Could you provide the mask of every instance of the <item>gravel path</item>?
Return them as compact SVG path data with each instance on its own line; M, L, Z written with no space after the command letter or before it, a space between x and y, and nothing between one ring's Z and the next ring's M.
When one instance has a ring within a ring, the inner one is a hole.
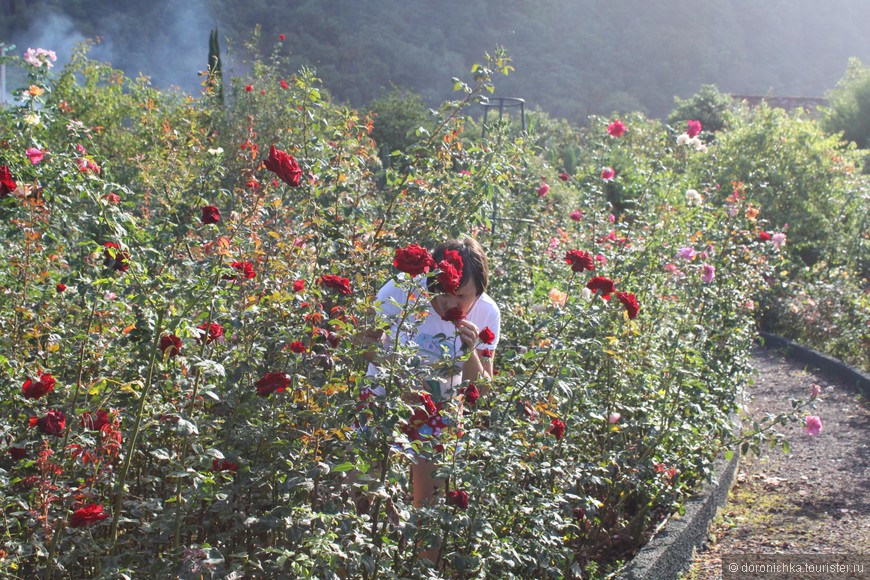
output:
M721 555L746 553L795 554L866 554L865 573L870 566L870 404L855 390L785 359L775 350L757 350L755 357L758 374L755 385L749 391L748 414L761 421L767 412L776 413L789 410L789 398L807 398L812 383L822 386L822 392L814 408L805 413L820 416L823 426L821 434L812 437L803 433L803 425L791 424L780 428L790 443L790 453L764 448L761 455L744 457L728 501L711 527L707 545L696 557L689 573L683 576L687 580L712 580L722 578Z

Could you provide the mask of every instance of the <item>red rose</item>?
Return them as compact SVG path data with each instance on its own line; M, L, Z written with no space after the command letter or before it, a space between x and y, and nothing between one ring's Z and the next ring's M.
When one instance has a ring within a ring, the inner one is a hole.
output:
M443 320L450 322L456 322L464 320L467 314L459 307L454 307L446 311L442 316L441 316Z
M282 180L293 187L298 187L301 181L302 171L294 158L283 151L279 150L273 145L270 149L270 153L269 158L265 160L265 165L267 169L273 172Z
M434 402L431 397L428 393L420 393L419 395L421 403L423 404L426 411L429 417L431 417L439 415L439 410L437 406Z
M88 412L84 412L82 415L82 425L85 429L97 431L101 430L104 426L109 424L109 417L108 412L103 409L98 409L95 414Z
M437 276L438 283L442 291L451 294L455 294L459 287L461 282L461 269L459 270L450 262L446 260L442 260L438 265L440 272Z
M460 490L455 490L446 493L446 501L447 505L455 506L463 510L467 510L469 505L469 497L466 491Z
M629 319L634 319L638 315L639 309L639 304L634 294L625 292L617 292L615 294L621 303L625 306Z
M13 460L17 461L22 459L26 457L27 453L25 448L11 447L7 451Z
M290 377L284 373L273 372L271 373L265 373L255 384L258 396L266 397L275 392L279 393L287 389L291 382Z
M8 167L3 164L0 168L0 197L5 197L16 189L17 185Z
M427 273L431 269L435 267L435 263L428 251L416 244L411 244L404 248L396 249L393 265L401 271L409 274L413 277L419 274Z
M130 257L128 252L122 250L120 245L114 242L104 242L104 265L111 268L116 271L124 272L128 270Z
M282 89L289 89L289 84L283 79L282 78L279 82L280 85Z
M22 392L24 397L28 399L38 399L53 390L55 384L55 380L50 374L46 373L41 376L39 380L34 382L32 379L28 378L22 385Z
M488 344L492 344L495 339L495 334L487 325L484 329L480 331L478 337L482 343Z
M607 129L609 134L614 137L621 137L625 132L625 126L623 122L618 119L616 119L608 125Z
M772 237L769 233L765 231L761 231L759 234L758 239L763 242L770 241Z
M464 398L466 402L473 405L480 397L480 393L477 387L473 384L469 384L466 388L464 392Z
M220 212L218 208L214 206L204 206L200 209L202 213L201 220L203 224L215 224L221 221L221 217Z
M110 192L110 193L103 195L102 198L103 199L112 204L116 204L120 202L120 196L114 192Z
M196 328L203 332L200 336L200 340L209 343L224 336L224 330L219 324L212 322L208 323L204 323Z
M226 471L235 472L238 470L239 466L236 464L227 460L220 460L214 459L213 462L212 472L221 472Z
M282 33L283 34L279 34L279 40L284 41L286 39L286 35Z
M444 253L442 260L448 262L454 266L457 271L461 274L464 265L463 260L460 253L456 250L446 249Z
M304 353L306 350L305 344L301 341L294 341L289 345L289 349L293 352L299 354Z
M293 282L293 288L294 292L300 292L304 291L305 287L305 282L302 280L297 280Z
M253 87L251 84L247 84L245 87L246 92L251 92L253 91Z
M479 352L480 356L484 358L492 358L493 354L493 350L491 349L481 349Z
M327 274L321 277L319 282L322 287L334 289L335 290L342 294L348 295L352 293L350 285L350 281L346 278L335 275Z
M688 120L687 123L687 133L690 138L694 138L696 136L700 133L702 129L702 125L700 121L696 120Z
M564 422L559 419L555 418L551 421L551 425L549 431L557 440L561 440L564 436L566 431L566 426Z
M172 358L180 354L180 351L182 343L181 339L177 336L173 334L167 334L160 337L159 347L164 356L168 356Z
M610 294L616 290L614 284L609 278L597 276L590 279L586 286L588 288L594 292L599 293L603 299L608 300L610 299Z
M594 270L594 262L592 257L588 252L577 250L569 250L564 257L565 263L570 264L573 272L581 272L585 270Z
M105 511L102 505L91 504L74 511L70 519L69 525L74 528L91 525L110 517L109 513Z
M56 290L58 293L62 293L66 291L67 287L67 286L62 283L58 283L56 286Z
M45 416L40 418L30 416L29 423L31 427L36 426L40 432L48 435L59 436L62 432L65 426L66 417L63 412L56 410L49 410Z
M567 173L565 172L561 172L558 177L563 181L569 181L570 179L570 175Z
M244 262L236 261L231 264L231 267L238 271L246 279L253 279L256 275L253 266L250 262ZM225 275L221 277L226 280L237 280L236 276Z

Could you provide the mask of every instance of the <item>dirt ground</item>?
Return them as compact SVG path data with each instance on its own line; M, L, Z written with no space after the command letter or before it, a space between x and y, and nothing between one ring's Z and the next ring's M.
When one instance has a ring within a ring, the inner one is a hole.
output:
M767 412L778 413L790 408L789 398L807 399L812 383L820 385L822 390L814 408L802 414L820 416L823 431L815 437L804 433L803 424L792 423L780 429L791 444L788 455L780 449L763 449L760 456L747 456L742 459L734 488L711 528L706 546L696 557L689 573L682 577L687 580L712 580L722 578L722 556L732 554L864 554L864 573L870 578L870 406L857 390L788 360L775 350L758 350L755 357L758 374L755 385L750 388L746 412L760 422Z

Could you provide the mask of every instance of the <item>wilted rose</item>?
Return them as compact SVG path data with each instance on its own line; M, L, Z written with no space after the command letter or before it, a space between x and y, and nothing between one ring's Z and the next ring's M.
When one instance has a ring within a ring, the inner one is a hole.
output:
M581 272L585 270L594 270L594 262L592 257L588 252L577 250L569 250L565 255L564 259L566 264L570 264L573 272Z
M38 399L53 390L55 384L55 380L51 374L46 373L41 375L40 379L35 381L29 377L22 385L22 393L25 398L30 399Z
M48 435L59 436L62 432L65 426L66 418L63 412L54 409L47 411L46 415L40 418L30 416L29 423L31 427L36 426L40 432Z
M122 250L119 244L110 241L103 244L104 248L104 265L111 268L116 271L125 272L129 267L129 261L130 257L128 252Z
M107 411L103 409L98 409L96 413L84 412L81 417L82 425L85 429L97 431L101 430L105 425L109 424L109 416Z
M181 338L173 334L166 334L160 337L159 347L164 356L172 358L180 354L180 351L182 344Z
M455 506L463 510L467 510L469 505L469 498L468 493L462 490L454 490L446 493L446 501L447 505Z
M217 207L208 205L201 208L202 215L201 216L201 220L203 224L215 224L221 221L221 215L219 210Z

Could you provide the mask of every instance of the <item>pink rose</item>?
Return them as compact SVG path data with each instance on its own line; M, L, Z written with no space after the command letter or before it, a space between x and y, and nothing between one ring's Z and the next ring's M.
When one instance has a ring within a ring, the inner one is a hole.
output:
M805 429L805 433L811 436L819 435L822 430L822 423L820 417L816 416L807 416L805 419L806 424Z
M30 160L32 165L38 164L39 162L43 160L45 152L40 150L36 148L29 148L24 152Z

